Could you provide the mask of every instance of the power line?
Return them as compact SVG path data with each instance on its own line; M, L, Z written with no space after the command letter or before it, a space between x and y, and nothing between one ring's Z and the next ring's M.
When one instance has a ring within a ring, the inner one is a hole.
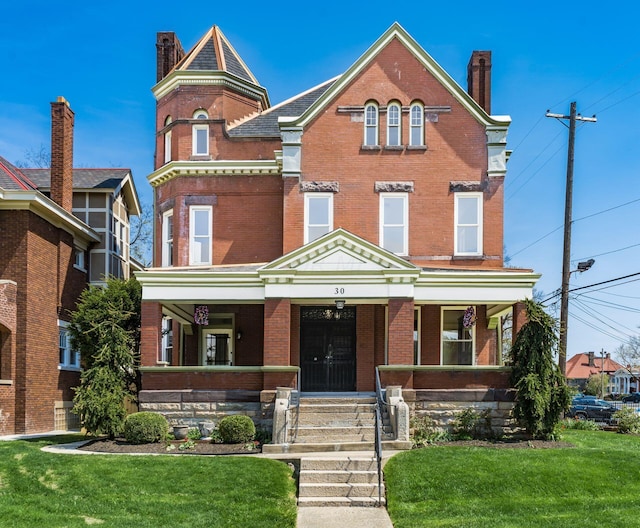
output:
M631 274L612 279L607 280L592 284L571 289L568 290L569 293L589 288L591 288L605 284L609 284L617 281L626 279L631 277L640 276L640 271L635 273ZM560 294L557 292L540 302L543 304L551 299L558 296ZM633 280L628 282L634 282ZM640 280L639 278L635 280Z

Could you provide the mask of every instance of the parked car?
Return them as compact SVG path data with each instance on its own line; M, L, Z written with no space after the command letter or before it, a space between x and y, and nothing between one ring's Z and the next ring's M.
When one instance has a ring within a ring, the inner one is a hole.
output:
M622 400L623 403L640 403L640 392L635 392L631 394L623 397Z
M604 400L591 396L585 396L581 397L577 397L572 400L572 404L567 414L567 416L583 420L589 419L598 422L602 422L611 423L613 414L619 409L616 406Z

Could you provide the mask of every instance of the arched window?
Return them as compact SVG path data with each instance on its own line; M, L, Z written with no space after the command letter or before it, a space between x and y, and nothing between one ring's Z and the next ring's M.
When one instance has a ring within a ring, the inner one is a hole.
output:
M399 103L390 103L387 108L387 146L397 146L401 145L401 109Z
M192 150L192 154L196 156L209 155L209 124L192 124L192 142L193 146ZM208 115L205 110L199 109L194 113L193 118L199 121L203 121L208 119Z
M372 103L368 103L365 107L365 117L364 121L365 125L364 130L364 146L374 146L378 145L378 108L376 104Z
M412 103L410 110L410 146L422 146L425 144L424 139L424 107L419 103Z
M164 163L167 163L172 160L172 151L171 153L172 145L172 133L171 129L165 131L164 136ZM165 128L172 123L172 118L168 115L164 122Z

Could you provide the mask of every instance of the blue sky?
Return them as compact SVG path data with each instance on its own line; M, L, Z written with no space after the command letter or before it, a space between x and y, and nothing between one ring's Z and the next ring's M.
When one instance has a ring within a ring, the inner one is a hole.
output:
M466 65L473 49L492 50L492 112L513 117L507 141L512 152L505 188L505 245L513 266L531 268L543 274L537 288L548 298L561 284L564 206L568 130L562 122L544 116L547 111L568 115L570 102L576 100L578 112L588 117L596 113L597 123L578 125L575 150L572 263L592 257L597 261L589 272L572 274L572 289L608 281L600 286L576 291L570 305L568 356L588 350L612 352L630 335L640 334L640 274L624 280L613 280L640 272L640 171L638 123L640 119L640 47L637 36L638 6L633 2L618 4L616 9L588 9L585 2L455 2L406 1L402 3L330 1L312 4L286 1L271 3L244 1L235 8L198 0L182 4L175 2L49 2L24 0L5 4L0 22L0 58L5 72L0 87L0 155L13 162L24 160L26 151L49 146L50 102L62 95L69 101L76 115L74 160L77 167L131 167L142 201L150 204L151 190L145 179L153 167L154 131L155 36L158 31L176 31L186 51L214 24L219 26L276 104L345 71L394 21L398 21L455 80L466 88Z

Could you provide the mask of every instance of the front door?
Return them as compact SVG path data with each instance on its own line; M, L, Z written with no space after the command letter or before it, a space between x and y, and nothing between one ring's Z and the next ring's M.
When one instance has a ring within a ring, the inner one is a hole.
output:
M334 307L301 307L301 389L306 392L329 392L356 391L356 350L355 346L356 336L356 312L355 307L345 307L340 310Z

